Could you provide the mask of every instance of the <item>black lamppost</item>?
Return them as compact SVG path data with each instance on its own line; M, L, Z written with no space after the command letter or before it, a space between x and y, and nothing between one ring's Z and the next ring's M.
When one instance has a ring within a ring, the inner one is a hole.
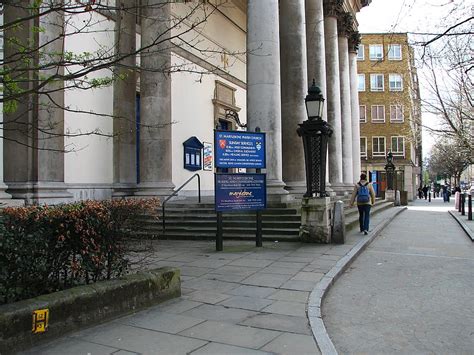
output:
M384 168L386 170L387 182L387 190L392 190L394 189L394 185L393 178L394 178L395 166L393 163L393 155L390 151L387 155L387 163Z
M309 89L305 101L308 119L301 124L297 130L298 135L303 139L305 162L307 190L303 197L326 197L326 188L325 184L326 176L326 162L328 139L334 131L326 121L322 120L322 116L324 104L324 98L320 89L315 84L314 78L312 85Z

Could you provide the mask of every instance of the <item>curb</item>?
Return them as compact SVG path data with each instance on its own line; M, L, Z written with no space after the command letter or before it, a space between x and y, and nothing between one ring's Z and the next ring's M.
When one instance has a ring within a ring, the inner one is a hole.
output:
M342 274L362 251L364 251L367 247L394 218L402 212L408 207L397 208L393 215L388 219L377 225L369 235L364 237L344 256L339 260L336 264L316 285L310 295L308 305L308 309L307 313L314 338L318 347L323 355L338 354L336 349L328 334L322 318L321 311L322 301L333 284Z
M136 274L128 275L118 279L98 282L93 284L79 286L21 301L0 306L0 354L8 354L27 349L70 332L95 325L162 302L175 297L179 297L181 293L180 280L180 270L176 268L165 267ZM48 331L38 332L32 332L32 317L34 310L49 310L49 315L44 322L44 327Z
M458 222L461 227L465 232L472 242L474 242L474 233L460 217L454 213L458 211L452 210L447 211L449 212L454 219Z

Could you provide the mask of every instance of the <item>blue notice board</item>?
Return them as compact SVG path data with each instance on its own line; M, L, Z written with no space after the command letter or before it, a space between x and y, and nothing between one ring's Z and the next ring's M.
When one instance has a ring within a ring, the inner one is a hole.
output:
M215 130L214 140L215 154L215 168L246 168L265 169L266 165L265 156L265 133L255 132L231 131L223 131Z
M223 212L261 210L266 209L266 174L215 174L215 208L217 212Z

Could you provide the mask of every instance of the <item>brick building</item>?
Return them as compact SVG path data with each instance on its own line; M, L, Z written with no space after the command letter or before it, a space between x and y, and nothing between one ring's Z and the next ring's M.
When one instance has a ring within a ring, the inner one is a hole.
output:
M381 34L363 34L357 55L359 103L360 115L360 136L361 170L367 172L376 189L378 196L382 195L386 188L386 177L384 168L387 154L391 151L394 157L394 163L397 169L395 188L402 191L407 191L409 200L413 199L420 183L421 173L421 119L420 100L417 73L414 63L413 50L408 43L407 33L397 33Z

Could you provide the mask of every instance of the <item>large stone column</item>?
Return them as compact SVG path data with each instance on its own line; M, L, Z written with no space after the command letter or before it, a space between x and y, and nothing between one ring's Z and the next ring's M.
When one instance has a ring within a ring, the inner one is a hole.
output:
M341 7L330 1L326 0L324 4L325 20L324 18L325 41L326 69L327 99L326 97L328 122L332 127L334 132L329 141L329 179L332 189L339 193L343 191L342 160L342 148L340 86L338 45L337 18L341 11Z
M172 180L172 135L171 112L171 76L169 72L171 62L170 41L165 40L170 38L170 2L166 0L148 0L147 4L142 7L143 11L141 25L142 30L141 39L141 47L146 49L141 52L140 91L141 104L140 109L140 175L136 195L143 196L161 196L170 195L174 187ZM153 44L159 36L160 44Z
M342 163L343 183L350 187L353 185L353 180L352 128L350 83L349 60L348 37L352 26L353 18L349 13L345 13L339 18L338 25L338 33L339 63L340 78L341 98L341 113L342 135Z
M289 193L300 195L306 191L303 142L296 132L299 123L303 122L307 117L304 99L307 93L307 79L306 46L304 0L281 0L280 5L280 36L281 46L280 50L281 66L281 100L283 164L283 180Z
M248 0L247 13L247 113L248 129L254 131L257 126L266 134L266 151L267 191L270 198L287 194L282 179L282 143L281 120L280 73L280 53L278 0Z
M16 77L26 77L27 81L19 85L24 88L33 89L34 95L22 97L21 102L14 112L9 112L6 116L6 135L10 141L5 145L4 157L6 162L5 167L5 180L13 197L25 199L27 203L57 203L72 200L72 195L67 191L64 179L64 101L63 81L58 80L50 81L37 90L34 74L25 67L16 66ZM64 17L62 12L58 11L49 12L50 8L61 6L63 0L52 0L48 2L43 2L40 7L39 26L42 30L38 34L38 41L34 42L33 38L29 37L33 32L33 23L29 19L16 28L12 28L7 31L6 55L13 60L16 56L18 61L28 59L28 51L18 51L18 45L9 42L8 37L12 38L31 47L31 43L37 43L37 51L35 56L41 69L37 74L40 80L48 81L50 77L63 74L63 69L60 63L62 59L64 34ZM5 17L7 21L30 14L20 7L6 8Z
M115 76L113 96L114 122L113 120L114 143L113 151L114 157L114 196L122 196L132 194L131 190L135 187L137 182L136 169L136 74L135 70L136 62L136 55L125 56L136 51L136 18L135 11L136 5L136 0L119 0L118 5L117 17L115 24L115 47L117 58L122 58L115 68Z
M360 41L360 36L358 32L353 32L349 38L349 64L350 80L351 102L352 130L352 143L353 165L353 182L357 181L361 171L360 144L360 129L359 106L358 84L357 71L357 52Z

